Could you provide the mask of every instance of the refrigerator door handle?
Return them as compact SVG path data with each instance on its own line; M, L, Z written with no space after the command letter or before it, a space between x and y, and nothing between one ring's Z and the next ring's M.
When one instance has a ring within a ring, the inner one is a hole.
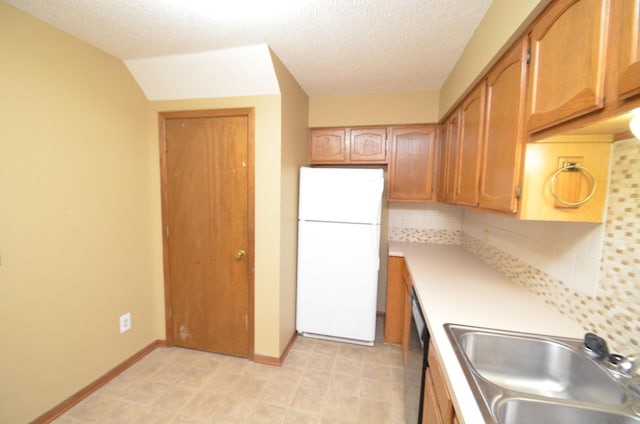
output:
M376 185L372 187L373 197L378 200L377 204L377 208L372 208L374 213L371 228L371 249L373 258L373 262L375 265L375 269L379 271L380 267L379 249L379 240L380 236L379 231L380 226L376 224L380 223L382 203L382 197L384 190L384 179L380 179Z
M376 225L371 225L371 251L373 259L373 263L375 264L375 269L379 271L380 261L378 250L376 247L379 241L378 228L380 228Z
M381 215L382 201L382 197L384 190L384 179L380 179L377 184L373 189L373 198L377 199L377 208L372 208L374 213L372 223L376 224L380 223Z

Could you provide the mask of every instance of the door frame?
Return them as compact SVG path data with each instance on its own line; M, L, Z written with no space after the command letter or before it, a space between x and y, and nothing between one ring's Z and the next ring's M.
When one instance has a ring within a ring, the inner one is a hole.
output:
M159 144L161 177L162 229L164 285L165 315L165 338L168 346L173 346L174 342L172 333L171 286L169 252L169 246L167 234L168 220L168 206L166 140L165 123L167 119L194 118L206 118L240 116L247 117L247 179L247 234L248 238L247 257L248 310L247 314L248 324L248 360L254 360L254 336L255 332L254 321L255 249L255 214L254 210L255 202L254 154L255 138L255 108L232 108L230 109L215 109L159 112Z

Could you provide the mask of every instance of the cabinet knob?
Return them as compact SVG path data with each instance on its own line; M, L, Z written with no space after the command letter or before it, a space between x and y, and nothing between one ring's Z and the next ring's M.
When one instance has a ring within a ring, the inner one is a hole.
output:
M241 249L242 250L238 250L235 254L235 258L238 260L245 256L246 252L245 251Z

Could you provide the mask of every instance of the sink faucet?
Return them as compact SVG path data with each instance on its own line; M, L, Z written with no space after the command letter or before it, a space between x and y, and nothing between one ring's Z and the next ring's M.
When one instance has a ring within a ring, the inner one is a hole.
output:
M583 349L589 356L595 360L603 362L607 368L623 376L630 377L636 377L640 378L640 353L633 354L626 357L615 353L610 354L606 341L602 338L592 333L585 333Z

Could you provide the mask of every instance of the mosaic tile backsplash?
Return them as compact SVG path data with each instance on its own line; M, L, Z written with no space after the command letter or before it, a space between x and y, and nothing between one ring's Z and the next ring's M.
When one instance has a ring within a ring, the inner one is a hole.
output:
M513 281L525 287L590 332L598 334L607 339L611 350L626 355L640 351L640 140L633 139L614 143L606 223L601 241L594 246L593 240L600 240L597 229L585 226L584 230L591 233L589 246L569 246L560 254L564 256L576 254L571 250L584 250L595 256L592 251L598 248L599 276L596 286L584 291L573 282L568 284L533 265L537 258L528 257L526 250L517 252L521 256L517 256L478 237L482 233L475 222L465 224L465 218L470 219L473 215L462 214L460 230L450 223L444 228L422 228L429 225L419 225L420 228L404 228L400 217L396 216L395 222L390 219L389 238L393 240L453 244L459 244L505 274ZM495 229L526 233L522 228L528 224L513 219L492 220ZM559 223L537 223L542 230L556 231ZM464 231L470 227L474 231ZM402 210L395 214L402 215Z
M461 230L433 229L401 228L395 227L391 227L389 230L389 240L396 241L403 241L427 243L442 244L461 244Z
M410 203L390 202L389 207L389 220L388 239L394 241L405 241L444 244L460 244L461 238L461 211L457 208L445 204L433 203Z

